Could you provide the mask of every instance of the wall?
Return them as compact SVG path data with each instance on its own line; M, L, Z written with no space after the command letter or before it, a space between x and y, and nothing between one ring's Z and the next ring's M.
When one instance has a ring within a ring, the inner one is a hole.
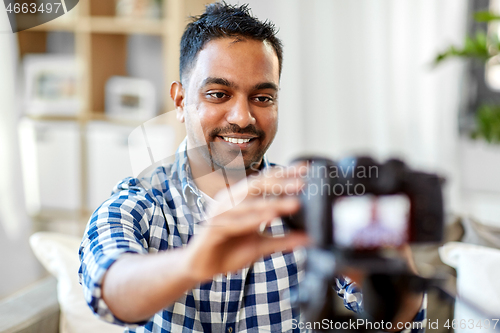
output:
M17 145L17 120L19 116L16 100L16 82L15 78L17 51L14 34L3 32L7 17L0 11L0 128L0 273L0 299L38 279L42 273L42 269L32 253L28 243L28 238L31 233L31 223L25 213L19 155Z
M284 65L281 83L279 133L269 153L273 160L283 164L302 153L318 153L335 158L358 153L368 153L380 158L392 156L402 157L413 166L440 173L448 178L446 192L449 210L459 210L459 172L457 163L458 127L457 123L464 64L459 61L450 61L436 68L432 66L436 54L452 43L460 45L464 39L466 28L467 0L386 0L382 1L316 0L307 1L297 0L249 0L250 6L257 17L273 21L279 28L279 36L284 42Z

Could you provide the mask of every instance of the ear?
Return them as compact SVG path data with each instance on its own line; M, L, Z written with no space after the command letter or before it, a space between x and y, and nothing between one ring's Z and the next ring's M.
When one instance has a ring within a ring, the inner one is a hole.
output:
M176 114L177 119L182 123L185 121L184 108L184 107L185 92L181 82L175 81L171 83L170 94L170 95L174 103Z

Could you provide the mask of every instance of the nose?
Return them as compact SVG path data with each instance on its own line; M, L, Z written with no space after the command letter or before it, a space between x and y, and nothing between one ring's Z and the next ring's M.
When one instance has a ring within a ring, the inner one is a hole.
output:
M234 100L235 102L231 107L226 114L226 120L228 123L237 125L241 128L244 128L250 125L255 125L256 121L253 115L252 108L247 98L239 98Z

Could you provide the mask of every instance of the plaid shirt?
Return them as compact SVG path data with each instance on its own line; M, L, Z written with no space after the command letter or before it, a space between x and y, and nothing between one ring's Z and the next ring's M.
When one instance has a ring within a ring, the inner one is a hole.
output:
M196 233L198 224L205 220L205 202L191 175L184 142L176 154L175 163L157 167L149 179L126 178L114 188L112 196L93 213L85 232L79 252L81 261L79 276L86 300L91 308L100 318L112 323L126 326L125 332L295 332L299 331L297 324L300 320L298 311L290 306L289 290L297 285L303 274L304 250L285 253L279 252L263 258L236 273L214 276L213 280L188 291L173 304L158 312L146 322L132 324L123 322L114 316L102 299L101 282L106 271L123 253L152 253L186 246L192 236ZM339 278L335 287L338 294L343 297L345 306L356 312L362 311L362 297L355 285L345 278ZM273 236L285 235L285 227L279 218L270 225L270 231ZM425 303L416 319L423 321L425 317ZM264 168L270 164L264 157Z

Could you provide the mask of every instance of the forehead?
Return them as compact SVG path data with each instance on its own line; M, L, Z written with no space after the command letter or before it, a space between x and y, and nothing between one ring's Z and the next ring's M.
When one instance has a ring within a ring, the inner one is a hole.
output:
M279 85L279 61L273 47L268 42L248 39L220 38L207 43L197 56L195 65L190 74L189 84L194 86L194 88L198 88L207 77L220 77L234 83L239 87L250 87L263 82L271 82Z

